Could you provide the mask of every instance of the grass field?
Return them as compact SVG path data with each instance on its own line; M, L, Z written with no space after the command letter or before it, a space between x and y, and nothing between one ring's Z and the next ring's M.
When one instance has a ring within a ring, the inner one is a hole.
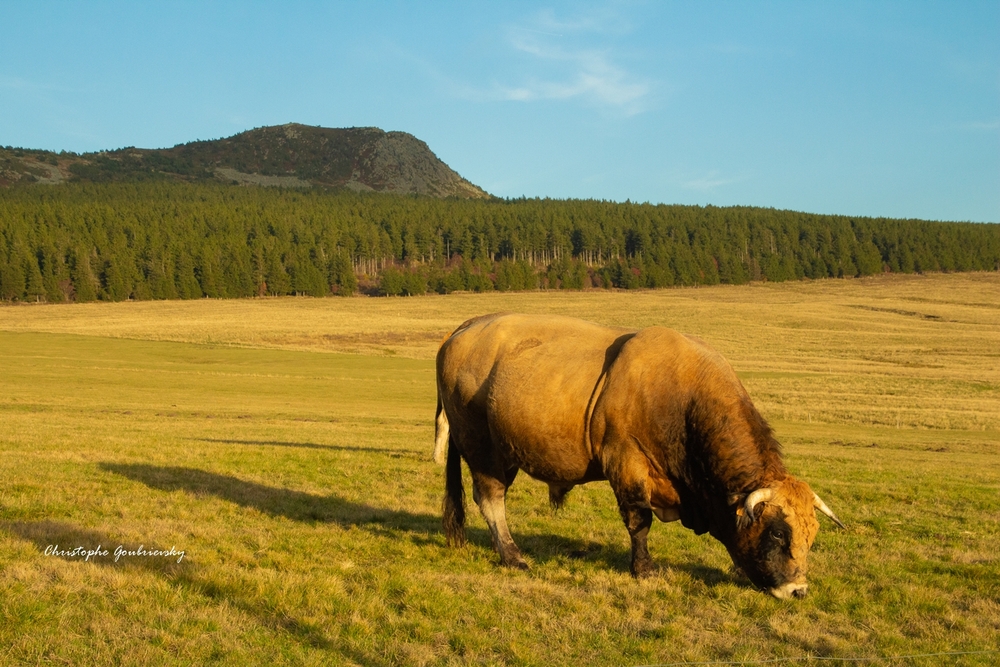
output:
M280 299L0 307L0 664L594 664L645 665L708 660L753 661L798 657L881 658L877 664L988 665L999 658L1000 620L1000 274L963 274L633 292L466 294L412 298ZM606 483L579 487L557 514L548 509L546 486L521 476L511 489L508 506L511 529L533 568L525 573L499 569L481 517L470 511L470 545L448 550L438 527L444 470L433 464L433 355L442 336L470 315L498 310L562 313L627 326L666 325L704 337L730 360L784 444L788 467L817 490L848 526L840 531L825 520L810 559L810 597L790 603L771 599L734 574L722 544L673 524L655 524L649 540L658 576L637 582L628 575L628 538ZM114 560L118 548L183 551L185 556L126 555ZM72 555L72 548L101 545L108 555ZM954 652L965 655L888 658Z

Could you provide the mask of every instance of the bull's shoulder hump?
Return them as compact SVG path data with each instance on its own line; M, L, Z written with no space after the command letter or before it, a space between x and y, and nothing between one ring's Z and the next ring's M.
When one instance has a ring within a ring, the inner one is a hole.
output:
M679 353L709 358L721 357L717 350L700 338L690 334L682 333L670 328L659 326L651 326L641 330L636 334L635 339L637 345L656 346Z
M651 326L638 331L630 342L633 351L639 349L658 350L662 352L681 353L690 353L701 346L691 340L688 336L670 328L659 326Z
M670 369L679 374L690 377L712 375L731 383L736 376L730 365L720 353L699 338L664 327L655 326L640 330L623 348L623 356L624 368L657 366L661 369Z
M537 338L542 340L567 336L575 336L597 338L612 338L635 330L607 326L575 318L557 315L548 315L509 313L497 313L469 320L453 333L453 338L461 334L465 338L497 337L515 341L530 338Z

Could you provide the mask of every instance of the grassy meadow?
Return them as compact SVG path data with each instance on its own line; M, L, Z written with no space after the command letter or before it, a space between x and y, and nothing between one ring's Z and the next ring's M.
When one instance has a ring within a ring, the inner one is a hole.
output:
M1000 273L910 276L630 292L531 292L388 298L211 300L0 307L0 664L592 664L647 665L716 660L742 663L785 658L876 658L876 664L986 665L1000 662L1000 276ZM655 524L649 540L658 575L638 582L628 575L629 541L606 482L576 488L560 512L549 510L546 486L522 476L512 487L507 506L513 534L533 567L527 572L499 569L484 522L470 505L469 546L449 550L439 529L444 470L433 464L434 352L443 335L469 316L500 310L565 314L625 326L665 325L703 337L730 360L783 443L790 470L810 483L848 526L841 531L824 519L810 559L810 596L794 603L770 599L733 572L723 545L673 524ZM114 555L117 548L185 552L178 555ZM100 546L107 555L73 554Z

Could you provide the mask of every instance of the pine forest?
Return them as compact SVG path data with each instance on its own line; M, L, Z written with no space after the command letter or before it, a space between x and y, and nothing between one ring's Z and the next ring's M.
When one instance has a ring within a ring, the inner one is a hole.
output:
M820 215L761 208L635 204L589 200L497 199L466 200L320 189L285 189L156 180L130 183L71 183L0 190L0 298L9 301L81 302L95 300L225 298L274 295L411 295L429 292L550 289L637 288L861 276L885 272L1000 271L1000 225Z

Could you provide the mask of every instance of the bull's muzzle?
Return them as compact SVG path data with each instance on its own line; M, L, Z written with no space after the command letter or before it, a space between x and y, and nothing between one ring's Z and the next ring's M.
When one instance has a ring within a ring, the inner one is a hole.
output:
M804 598L807 594L808 588L808 583L802 583L790 582L779 587L775 587L768 589L769 593L776 598L781 599L789 599L793 598L798 599Z

